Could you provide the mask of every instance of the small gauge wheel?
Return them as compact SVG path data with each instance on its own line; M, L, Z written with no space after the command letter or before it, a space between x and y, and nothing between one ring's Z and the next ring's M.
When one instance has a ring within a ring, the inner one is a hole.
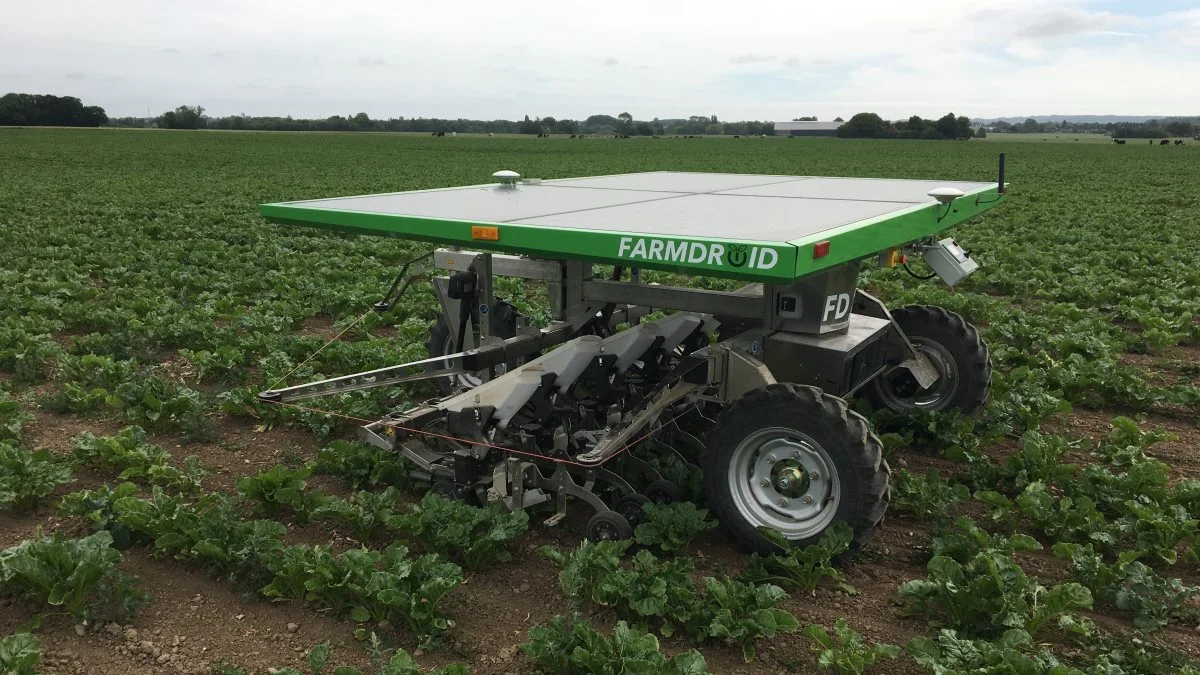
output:
M617 501L614 510L618 513L625 517L634 528L646 521L646 514L644 508L646 505L652 503L649 497L638 493L633 493L623 497Z
M628 519L616 511L608 510L598 512L590 519L587 528L587 538L593 542L627 540L633 537L633 527Z
M658 504L669 504L681 501L683 496L682 489L679 485L672 481L664 479L658 479L650 483L646 488L644 492L651 502Z

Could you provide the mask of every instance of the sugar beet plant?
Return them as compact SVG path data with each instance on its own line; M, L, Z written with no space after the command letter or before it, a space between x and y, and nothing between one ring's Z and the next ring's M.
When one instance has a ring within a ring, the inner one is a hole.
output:
M662 675L702 675L708 673L705 658L693 649L669 658L660 652L658 639L651 633L646 633L619 621L610 636L600 633L578 616L556 616L546 623L529 629L529 640L521 646L521 650L537 663L542 673L570 675L618 675L626 673L654 673Z
M862 637L850 627L846 619L840 618L834 622L832 634L822 626L815 624L808 625L803 632L813 641L812 648L818 655L818 666L823 670L831 670L842 675L860 675L870 669L878 660L899 658L902 653L899 647L890 644L878 643L869 646Z
M660 504L648 503L643 506L645 520L636 527L635 540L643 546L654 546L667 553L683 553L694 538L704 531L716 527L716 522L710 518L707 509L700 508L689 502L678 502L669 504Z
M34 675L38 672L37 667L41 662L42 658L39 640L35 635L27 632L20 632L0 638L0 673L7 675Z
M461 568L433 554L411 557L405 545L396 543L382 552L362 549L352 549L339 555L332 555L328 547L299 545L285 548L267 562L275 578L260 591L265 597L280 600L301 600L358 622L387 622L392 626L406 626L417 639L419 646L427 649L440 643L449 621L440 608L440 603L462 580Z
M506 544L527 531L529 515L523 510L509 512L500 503L494 503L485 508L477 508L461 502L447 499L431 491L424 496L420 503L411 505L403 514L391 521L397 529L410 533L428 549L451 559L460 561L469 571L478 572L491 563L512 560Z
M621 557L632 542L603 541L595 544L585 541L568 553L553 547L543 547L540 552L561 568L560 585L569 602L578 609L590 603L613 608L619 617L641 624L654 624L665 637L681 631L696 641L726 641L740 648L747 662L754 658L756 641L798 629L798 623L794 616L776 606L787 595L780 587L768 584L753 584L725 578L705 577L702 592L692 579L693 565L689 558L660 560L647 550L641 550L632 559L629 568L622 565Z
M803 590L813 590L825 578L840 583L843 590L854 591L844 580L844 574L834 566L834 561L850 549L853 537L852 529L843 522L838 522L826 530L818 543L807 547L792 546L781 534L769 528L760 528L760 532L780 549L777 554L764 556L757 553L752 554L744 579L754 583L771 583L782 584Z
M28 598L41 605L52 607L79 620L89 619L106 620L130 618L149 598L137 588L137 580L115 569L121 558L121 553L111 547L112 537L106 532L99 532L80 539L70 539L57 532L51 537L25 541L19 545L0 552L0 588L7 594Z

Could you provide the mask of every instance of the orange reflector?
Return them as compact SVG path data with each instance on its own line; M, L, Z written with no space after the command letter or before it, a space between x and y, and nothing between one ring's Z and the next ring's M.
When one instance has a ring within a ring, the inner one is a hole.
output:
M498 227L492 226L471 226L471 238L475 240L498 241L500 237Z
M824 257L829 254L830 245L830 241L823 241L814 245L813 250L813 258L818 259Z

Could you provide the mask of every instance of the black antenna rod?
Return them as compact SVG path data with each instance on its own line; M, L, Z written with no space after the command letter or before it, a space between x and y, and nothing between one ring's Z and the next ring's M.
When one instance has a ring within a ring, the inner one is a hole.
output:
M998 178L998 193L1003 195L1006 191L1005 186L1005 153L999 153Z

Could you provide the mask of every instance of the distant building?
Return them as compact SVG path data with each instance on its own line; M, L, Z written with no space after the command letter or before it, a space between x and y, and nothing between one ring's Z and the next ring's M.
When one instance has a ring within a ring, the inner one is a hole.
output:
M777 136L814 137L821 136L832 137L837 135L837 129L845 122L829 121L786 121L775 123L774 129Z

